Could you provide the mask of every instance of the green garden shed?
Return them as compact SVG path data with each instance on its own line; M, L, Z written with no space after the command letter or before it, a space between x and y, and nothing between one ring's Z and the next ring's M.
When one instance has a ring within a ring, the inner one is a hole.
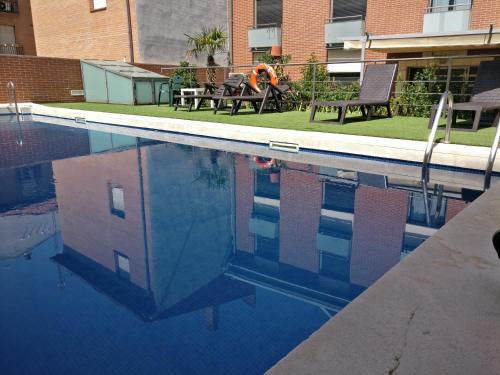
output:
M153 104L157 103L160 85L168 82L168 78L159 74L140 68L124 62L116 61L90 60L81 60L81 67L86 101L90 102L137 105L135 104ZM166 96L161 102L169 102Z

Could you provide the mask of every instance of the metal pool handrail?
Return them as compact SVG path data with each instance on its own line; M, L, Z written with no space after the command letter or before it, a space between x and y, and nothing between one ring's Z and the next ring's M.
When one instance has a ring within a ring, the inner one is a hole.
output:
M424 156L422 167L422 179L427 179L428 171L428 167L432 155L433 147L437 131L439 125L439 121L446 104L447 104L448 114L446 127L445 138L444 143L450 143L450 137L452 121L452 116L449 115L452 113L453 107L453 94L448 90L444 93L443 93L440 99L437 110L434 117L432 126L427 143L425 151Z
M446 104L448 111L445 135L445 143L449 143L452 123L452 118L451 114L453 109L453 94L448 90L443 93L440 99L437 110L434 117L432 126L425 151L423 160L421 177L424 200L424 206L427 226L431 223L430 215L430 209L429 204L427 183L429 178L428 173L428 169L432 154L434 142L442 113Z
M490 152L485 172L484 186L484 190L489 190L491 183L491 177L493 166L495 161L500 139L500 111L495 118L494 124L497 128L496 132Z
M20 122L19 110L18 106L17 97L16 86L14 82L13 81L9 81L7 84L7 90L8 90L11 97L11 99L12 103L10 104L14 103L16 112L16 115L18 123Z

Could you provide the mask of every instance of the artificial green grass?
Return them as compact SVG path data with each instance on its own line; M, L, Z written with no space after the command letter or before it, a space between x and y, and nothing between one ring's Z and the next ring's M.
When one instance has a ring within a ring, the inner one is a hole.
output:
M149 116L174 118L222 123L295 130L345 134L401 139L426 141L429 135L428 118L407 117L381 118L362 122L360 118L349 117L343 126L328 124L309 124L309 118L310 112L293 110L281 113L265 113L261 115L256 114L252 111L241 111L238 115L232 116L223 111L215 115L208 108L190 112L181 107L176 111L165 105L160 106L152 105L131 106L127 105L88 103L52 103L47 106L84 110ZM451 131L451 142L457 144L481 146L490 147L494 138L495 128L481 128L478 132L471 132ZM322 120L336 118L336 113L318 113L317 119ZM438 130L437 140L444 138L444 130Z

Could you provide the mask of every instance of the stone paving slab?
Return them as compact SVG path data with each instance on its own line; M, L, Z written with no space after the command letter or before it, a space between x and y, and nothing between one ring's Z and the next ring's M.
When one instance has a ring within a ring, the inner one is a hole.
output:
M489 375L500 374L500 263L491 241L493 234L500 229L500 184L496 184L491 190L483 195L367 290L269 371L269 374L419 374Z

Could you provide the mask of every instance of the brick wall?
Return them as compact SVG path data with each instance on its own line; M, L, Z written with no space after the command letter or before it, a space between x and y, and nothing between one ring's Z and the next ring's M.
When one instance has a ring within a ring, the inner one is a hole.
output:
M79 90L83 89L80 66L79 60L47 58L41 57L13 56L4 55L0 55L0 103L8 102L9 100L7 92L5 88L9 80L16 82L18 102L59 102L82 101L84 97L72 97L69 90Z
M294 1L283 1L283 8L282 43L282 50L283 54L292 54L292 62L299 63L306 62L313 52L320 61L326 61L327 53L325 42L324 23L330 16L330 0L315 0L310 2Z
M0 169L5 168L11 168L38 163L43 161L47 161L89 154L89 143L87 130L79 130L63 131L64 128L36 125L26 122L22 124L22 134L16 124L2 124L0 127L0 160ZM22 148L16 142L21 138L23 142Z
M474 0L473 5L471 19L471 29L484 29L489 28L490 24L497 28L500 28L500 0Z
M366 32L377 35L394 34L419 33L423 31L423 18L428 4L428 0L368 0L367 6L366 25Z
M114 272L115 268L114 250L116 250L129 257L131 282L145 289L147 282L142 217L140 182L138 171L137 152L135 148L118 153L96 154L84 157L56 161L53 163L54 177L58 182L56 186L56 193L59 210L60 223L64 244ZM111 213L109 183L122 186L124 190L125 218L121 218Z
M35 39L34 36L32 18L31 9L29 0L18 0L19 9L19 13L0 13L0 25L15 26L15 33L16 43L22 45L23 49L25 55L36 55Z
M233 39L232 43L233 47L233 65L243 65L252 63L252 54L249 48L248 37L248 31L250 27L254 25L254 0L240 0L236 1L233 1Z
M280 200L280 262L294 266L311 272L318 273L319 267L319 254L316 248L316 237L321 213L322 195L322 184L317 175L297 170L281 169ZM309 167L306 165L299 165L299 167Z
M73 58L77 59L86 58L121 60L125 57L130 61L129 50L126 4L125 0L107 0L107 9L91 12L90 1L86 0L66 0L57 2L42 0L31 0L33 23L38 55L43 56ZM139 54L135 0L130 0L134 46L134 56L139 62Z
M249 231L249 221L251 217L253 209L254 193L254 173L249 167L249 162L248 158L242 155L237 155L235 158L235 195L236 199L235 206L235 226L236 246L237 250L252 253L254 253L254 236Z
M83 84L81 74L80 60L72 59L37 57L5 55L0 55L0 103L10 102L6 88L7 82L11 80L15 82L17 87L18 102L75 102L84 101L84 96L70 96L70 90L83 90ZM135 64L140 67L161 74L161 68L164 65L144 64Z
M366 186L360 186L356 191L355 204L351 260L351 282L363 286L369 286L391 268L399 262L404 238L408 200L408 192L394 189L384 189Z

